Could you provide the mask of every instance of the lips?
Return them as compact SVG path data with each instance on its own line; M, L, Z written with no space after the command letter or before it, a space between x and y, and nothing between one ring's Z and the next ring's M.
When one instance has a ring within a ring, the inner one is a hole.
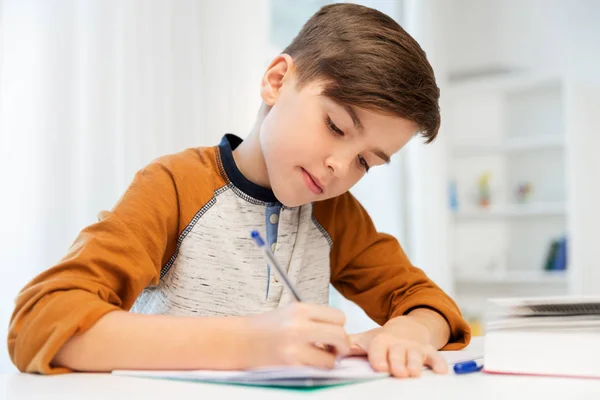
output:
M306 185L313 194L318 195L323 193L323 188L322 184L318 181L318 179L314 177L303 168L302 169L303 177Z

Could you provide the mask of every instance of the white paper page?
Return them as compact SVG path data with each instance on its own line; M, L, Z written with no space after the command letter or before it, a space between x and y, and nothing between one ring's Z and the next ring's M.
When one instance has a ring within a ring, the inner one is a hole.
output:
M362 380L388 376L389 374L375 372L371 367L366 357L349 357L339 361L335 368L330 370L308 367L271 367L242 371L224 371L202 370L178 371L166 371L124 370L112 371L116 375L120 375L175 379L201 380L224 382L236 382L240 381L247 382L267 382L273 380L296 379L320 379L347 380Z
M263 379L303 378L317 378L354 379L367 379L388 376L388 373L375 372L372 368L366 357L349 357L338 361L336 367L330 370L307 367L274 367L254 369L248 372L253 376Z
M178 371L137 371L131 370L113 371L113 374L154 378L177 379L219 382L266 384L270 382L279 383L317 379L321 384L338 383L344 381L355 381L380 378L388 376L388 373L375 372L370 365L366 357L349 357L339 361L335 368L330 370L307 367L269 367L243 371L224 371L202 370ZM483 358L483 341L474 341L467 349L459 351L444 351L440 352L450 366L458 362L479 359Z
M114 370L111 374L126 376L135 376L153 378L178 379L221 381L225 382L232 379L236 379L247 375L247 371L213 370Z

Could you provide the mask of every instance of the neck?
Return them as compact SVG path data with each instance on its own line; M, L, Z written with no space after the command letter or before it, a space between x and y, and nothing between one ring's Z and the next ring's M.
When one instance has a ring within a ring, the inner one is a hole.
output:
M233 157L237 167L240 171L247 179L256 184L263 187L270 188L270 184L267 170L260 143L260 127L267 111L263 105L260 110L256 121L250 133L238 147L233 152Z

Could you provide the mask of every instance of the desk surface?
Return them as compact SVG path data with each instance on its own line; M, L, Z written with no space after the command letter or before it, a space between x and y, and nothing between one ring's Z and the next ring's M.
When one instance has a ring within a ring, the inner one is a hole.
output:
M92 400L143 399L153 400L230 398L259 399L263 400L278 399L316 398L321 399L360 399L364 400L381 398L467 400L519 399L526 398L546 400L551 399L561 400L570 399L600 399L600 380L493 375L478 373L466 375L436 375L426 370L422 377L417 379L387 379L304 392L281 389L271 389L189 382L183 382L114 376L107 374L70 374L55 376L41 376L26 374L8 374L0 375L0 399L14 400L31 399L52 399L71 400L88 399Z

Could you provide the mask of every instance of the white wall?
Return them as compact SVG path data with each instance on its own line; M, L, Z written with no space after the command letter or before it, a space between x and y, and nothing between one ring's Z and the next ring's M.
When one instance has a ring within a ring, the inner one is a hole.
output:
M597 153L600 148L600 127L598 123L598 112L600 108L600 85L591 85L583 79L570 84L567 91L569 99L568 120L573 122L568 128L567 153L571 163L568 173L568 180L567 187L570 195L571 217L568 223L568 229L571 234L568 250L571 257L568 261L575 267L571 279L571 290L575 293L590 296L600 296L600 268L598 264L600 259L600 247L598 243L600 236L600 183L597 174L600 169L600 158Z
M540 69L581 74L600 81L600 45L598 39L600 35L600 2L593 0L507 0L500 1L483 0L453 0L448 12L448 69L452 72L495 66L503 66Z
M447 184L448 180L447 162L448 140L445 122L445 110L447 105L444 96L447 79L447 48L444 30L447 23L448 2L433 0L405 0L403 4L403 26L421 45L433 67L441 94L440 104L442 115L442 124L437 139L431 144L425 145L421 138L414 138L406 148L407 166L405 186L407 202L407 216L406 223L407 239L410 246L410 253L413 264L424 270L426 274L444 290L451 295L453 290L450 263L450 251L448 233L449 225Z

